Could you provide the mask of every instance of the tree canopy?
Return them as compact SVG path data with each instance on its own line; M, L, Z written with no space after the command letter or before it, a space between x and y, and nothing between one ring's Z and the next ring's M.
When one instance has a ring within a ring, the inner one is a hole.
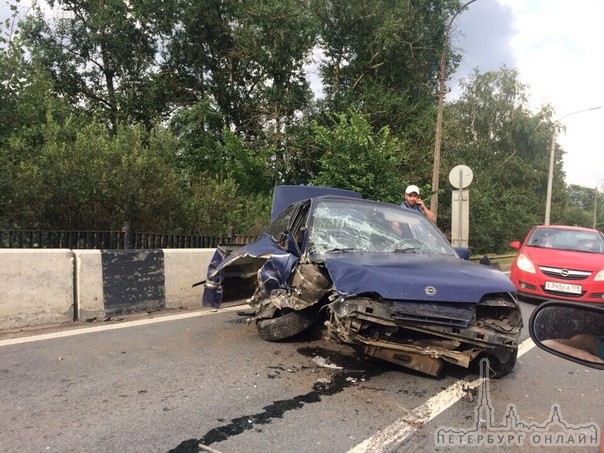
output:
M48 0L25 11L18 1L11 6L14 13L0 29L0 229L117 229L129 220L138 231L223 235L231 225L241 234L255 234L267 220L274 184L326 185L360 191L365 197L399 204L406 184L420 185L429 203L436 116L436 91L446 25L461 3L456 0L245 0L77 0ZM556 125L550 105L535 111L528 108L529 89L514 70L504 67L495 72L475 73L464 83L461 96L445 103L440 192L446 191L448 170L461 163L472 167L475 177L471 190L470 245L475 252L501 252L543 218L550 145ZM596 192L591 188L564 185L563 149L556 147L552 223L591 225ZM443 196L437 224L448 233L451 213L450 200ZM460 56L446 46L448 69L453 71Z

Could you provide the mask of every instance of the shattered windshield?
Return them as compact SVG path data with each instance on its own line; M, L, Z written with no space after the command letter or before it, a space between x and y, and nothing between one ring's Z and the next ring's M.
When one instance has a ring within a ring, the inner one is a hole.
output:
M308 252L318 254L348 252L377 252L455 255L454 251L440 231L426 219L410 211L394 206L352 201L322 200L316 204L310 224L308 243Z

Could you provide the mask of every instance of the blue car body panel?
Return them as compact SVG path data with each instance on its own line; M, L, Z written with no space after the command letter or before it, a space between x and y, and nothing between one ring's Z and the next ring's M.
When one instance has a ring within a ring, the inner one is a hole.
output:
M202 305L217 308L222 304L222 282L224 278L224 268L243 257L262 258L267 259L260 269L260 280L268 291L286 286L287 279L300 258L282 249L271 237L265 235L253 243L240 248L229 255L225 257L225 251L219 247L214 254L208 269L208 275L202 300Z
M514 285L500 271L455 257L447 256L392 253L388 254L356 253L342 253L341 256L325 259L325 265L337 291L342 294L351 295L372 292L380 295L383 299L424 301L429 302L478 303L486 293L514 292Z

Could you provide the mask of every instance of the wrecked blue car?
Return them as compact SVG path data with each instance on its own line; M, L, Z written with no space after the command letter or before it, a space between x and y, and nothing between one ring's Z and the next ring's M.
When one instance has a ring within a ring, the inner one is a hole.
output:
M203 306L219 307L227 291L242 290L254 312L253 318L260 336L267 341L277 341L292 337L315 325L320 326L325 337L357 346L367 355L437 377L446 362L467 368L487 356L494 376L504 376L514 368L522 321L514 286L506 276L497 269L460 258L460 251L453 248L437 227L415 212L392 205L349 196L329 194L300 199L273 214L273 220L256 242L232 251L219 247L209 268L204 290Z

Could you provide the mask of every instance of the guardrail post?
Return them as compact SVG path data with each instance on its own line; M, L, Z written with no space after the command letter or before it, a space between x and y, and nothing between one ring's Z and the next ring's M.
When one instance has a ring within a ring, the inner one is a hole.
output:
M131 249L132 247L132 237L131 222L129 221L125 221L122 230L124 233L124 249Z

